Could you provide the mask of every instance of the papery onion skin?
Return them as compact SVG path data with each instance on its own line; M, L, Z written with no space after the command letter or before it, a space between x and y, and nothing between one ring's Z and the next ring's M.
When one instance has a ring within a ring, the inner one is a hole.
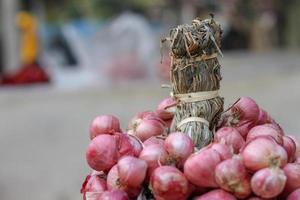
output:
M261 125L263 124L270 123L271 121L271 119L269 115L264 109L260 108L259 110L259 114L257 122L257 125Z
M230 123L234 126L238 126L242 123L239 122L243 122L247 121L255 123L257 122L259 115L259 108L255 101L252 98L248 97L240 97L239 101L233 105L230 111L232 115L233 119Z
M92 140L88 146L86 153L86 158L88 163L91 168L97 171L104 171L110 169L117 162L118 158L118 153L117 142L115 137L110 135L99 135Z
M158 138L154 136L153 136L149 138L143 142L144 146L146 147L154 144L157 145L164 146L164 140L160 138Z
M127 186L132 187L137 187L141 185L144 180L146 176L147 168L147 163L143 160L130 156L126 156L121 159L117 163L120 180L120 183Z
M283 169L285 174L287 178L287 179L284 191L285 194L288 194L299 188L300 188L300 164L294 163L287 163Z
M221 157L219 153L212 149L203 149L198 152L191 155L186 161L184 165L184 173L187 179L193 184L199 187L209 187L214 188L218 187L218 185L215 180L215 175L214 171L217 165L222 161Z
M176 102L173 98L169 97L167 98L166 98L162 101L159 104L156 109L156 112L159 117L163 120L167 120L172 119L174 115Z
M227 191L232 193L237 197L243 199L249 196L250 196L251 192L250 181L250 176L242 163L239 159L233 158L234 159L229 159L224 161L217 165L216 169L215 170L215 177L216 181L221 188Z
M300 188L294 191L288 196L287 200L299 200L300 198Z
M260 125L253 127L249 132L247 136L246 142L247 141L248 141L261 136L270 136L274 138L278 144L283 144L283 139L281 134L275 129L267 125Z
M115 139L116 138L118 150L118 157L120 158L124 156L131 155L133 156L135 153L134 147L133 146L131 142L128 134L121 133L117 133L117 131L114 135Z
M289 162L293 162L295 160L296 146L295 142L294 141L291 137L287 136L283 136L282 139L283 137L283 145L282 145L286 151L288 156L288 160Z
M189 183L182 172L176 168L171 166L162 166L155 169L151 176L150 183L154 197L159 200L183 200L187 199L187 196L189 192Z
M107 191L103 193L102 194L98 200L129 200L129 198L127 194L127 193L122 190L114 190L110 191Z
M192 154L194 150L194 146L193 142L191 138L185 134L180 132L176 132L169 134L164 143L164 147L168 154L169 159L174 161L176 166L180 168L181 168L188 157Z
M82 185L82 187L80 192L83 193L83 199L86 200L86 193L92 192L94 197L97 198L98 195L99 197L101 193L107 190L106 182L104 179L97 175L88 175Z
M296 148L295 157L300 157L300 145L299 141L296 137L292 136L288 136L292 139L293 139L293 140L295 143L296 144Z
M227 145L220 143L212 143L202 149L211 149L215 150L220 156L222 161L223 160L224 160L232 158L233 154L233 150L230 149Z
M256 195L261 197L264 198L273 198L280 194L283 190L284 189L287 178L284 173L280 168L265 168L255 172L251 180L251 187L253 191Z
M143 149L143 145L141 141L136 137L131 135L128 135L129 137L130 142L133 148L132 151L133 149L133 155L136 157L138 157L140 153Z
M90 139L92 139L101 134L112 134L115 132L121 132L119 119L116 117L112 115L99 115L101 116L97 116L92 122L90 126Z
M199 197L195 198L195 200L237 200L236 197L235 197L231 194L223 190L219 189L214 189L216 190L213 190Z
M139 156L139 158L147 162L148 167L147 172L147 179L148 181L152 173L156 168L160 166L160 163L165 163L165 161L167 158L167 153L163 147L164 146L157 145L153 144L155 145L146 146L142 151Z
M139 138L142 142L153 136L156 136L161 135L165 133L165 125L163 121L154 114L147 114L142 118L134 120L133 121L129 127L128 134L130 134L134 135Z
M140 192L141 188L140 186L138 187L130 187L126 185L122 185L120 181L120 177L119 175L118 168L117 164L113 166L108 173L107 178L107 186L108 190L121 190L125 191L128 195L129 197L133 198L137 197Z
M240 149L245 145L245 141L238 131L235 128L231 127L222 127L224 128L220 128L215 134L215 136L214 141L216 142L223 143L223 142L228 146L232 148L234 153L239 153Z
M257 170L271 166L275 167L276 166L283 167L287 162L287 154L283 147L277 144L273 138L268 136L262 136L257 138L256 138L248 142L242 150L241 155L243 159L244 164L246 168L252 171L257 171Z
M246 138L248 133L251 129L252 128L255 126L255 122L254 124L251 120L250 122L248 121L241 121L239 125L238 126L234 126L234 127L241 135L245 140Z

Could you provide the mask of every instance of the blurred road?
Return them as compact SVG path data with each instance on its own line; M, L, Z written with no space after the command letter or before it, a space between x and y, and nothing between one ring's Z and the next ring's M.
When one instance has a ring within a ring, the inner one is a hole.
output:
M102 88L98 86L73 90L59 90L48 86L12 89L6 88L0 90L0 200L72 200L81 199L79 192L82 182L89 170L85 160L85 152L88 142L88 126L93 117L99 114L114 114L120 118L124 130L128 121L136 112L155 108L156 104L168 94L168 90L160 88L160 83L156 82L152 84L141 84L137 86L127 87ZM222 86L222 94L225 98L227 105L234 101L240 96L246 95L252 97L274 117L280 123L287 133L300 136L300 119L298 115L300 108L300 58L299 53L287 52L275 52L267 54L225 53L225 57L221 60L223 77Z

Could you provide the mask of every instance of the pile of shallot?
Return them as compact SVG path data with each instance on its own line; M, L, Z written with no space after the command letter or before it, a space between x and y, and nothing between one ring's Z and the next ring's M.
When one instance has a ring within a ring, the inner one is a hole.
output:
M169 132L175 110L176 102L169 98L162 101L155 111L146 111L136 114L130 121L126 131L122 131L118 117L110 115L102 115L95 118L92 122L90 128L90 140L86 153L86 160L92 171L86 178L82 186L83 200L127 200L131 199L144 200L154 199L159 200L235 200L239 199L254 200L300 200L300 146L295 137L286 135L283 130L267 112L258 106L254 100L248 97L242 97L222 115L218 128L215 133L213 142L200 150L195 148L193 142L186 134L179 132Z

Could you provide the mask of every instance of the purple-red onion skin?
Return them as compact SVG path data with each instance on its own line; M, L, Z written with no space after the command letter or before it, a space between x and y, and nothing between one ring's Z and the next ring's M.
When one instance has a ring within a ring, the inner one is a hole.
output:
M251 187L254 193L258 196L259 196L263 198L273 198L280 194L283 190L284 189L287 178L284 173L280 168L265 168L255 172L256 173L252 176L251 183Z
M287 200L299 200L300 198L300 188L296 190L291 193L287 198Z
M174 164L177 166L181 168L188 157L192 154L194 150L194 146L193 142L191 138L185 134L180 132L177 132L169 134L164 143L164 147L168 154L169 160L171 160L175 162Z
M271 119L269 115L264 109L260 108L259 113L258 119L257 121L257 125L261 125L263 124L270 123L271 121Z
M203 150L206 149L211 149L215 150L220 156L222 161L223 160L224 160L232 158L233 154L233 152L227 145L220 143L212 143L207 146L203 148Z
M189 194L189 183L182 172L176 168L171 166L162 166L155 169L151 176L150 183L154 197L159 200L183 200L187 199L187 195Z
M232 127L223 127L216 132L214 140L215 142L224 143L231 148L232 148L234 153L239 153L240 149L245 145L245 141L244 139L236 129Z
M237 200L236 197L229 193L221 189L217 189L213 190L204 194L204 195L199 196L201 197L196 197L195 200Z
M85 180L83 184L80 192L83 193L83 199L85 200L87 199L87 195L91 196L91 195L96 199L99 197L101 193L107 190L106 181L102 178L97 175L88 175Z
M285 186L284 193L288 194L299 188L300 188L300 164L294 163L287 163L283 169L285 174L287 178L286 184Z
M148 181L152 173L156 168L160 166L160 163L165 163L165 161L167 158L167 153L163 147L163 146L155 144L147 146L142 150L142 151L139 156L139 158L147 162L148 167L147 172L147 179Z
M162 101L159 104L156 109L156 112L159 117L163 120L168 120L173 118L175 110L176 101L170 97L169 97L167 98L166 98Z
M216 181L221 188L229 192L233 193L236 197L244 199L251 195L250 178L250 176L241 161L238 159L232 158L234 159L230 159L223 161L219 164L217 166L215 170L215 177Z
M120 158L124 156L129 156L127 155L133 156L135 153L134 148L130 140L129 135L123 133L119 133L117 131L114 135L115 139L116 138L118 150L118 157Z
M283 143L282 145L283 147L286 151L288 156L288 160L289 162L293 162L295 159L296 148L296 144L292 138L288 136L284 136L282 137L283 139Z
M121 159L117 163L120 180L120 183L127 186L132 187L139 187L145 179L147 170L147 163L143 160L130 156L126 156Z
M295 158L298 157L300 157L300 145L299 141L296 137L292 136L288 136L292 139L293 139L294 143L295 141L296 147Z
M255 122L254 124L251 120L250 122L248 121L241 121L239 125L238 126L234 126L234 127L241 135L245 140L246 138L248 133L251 129L252 128L255 126Z
M116 117L112 115L102 115L97 117L92 121L92 122L90 126L90 139L92 139L101 134L113 134L116 132L121 132L119 119Z
M297 157L294 163L300 164L300 157Z
M98 200L129 200L129 198L127 194L127 193L122 190L114 190L110 191L107 191L103 193L102 194Z
M164 145L164 140L160 138L158 138L154 136L152 137L151 137L144 141L143 143L145 147L155 144L153 145L159 145L163 147Z
M214 188L218 187L218 185L215 180L215 175L214 171L217 165L222 161L221 157L219 153L212 149L203 149L205 150L200 150L200 151L191 155L186 161L184 165L184 173L187 179L193 184L199 187L207 187Z
M143 145L141 141L137 138L135 136L129 135L128 134L129 140L130 144L131 142L132 148L132 152L135 157L138 157L143 149Z
M137 119L133 121L129 127L128 133L134 135L139 138L142 142L153 136L156 136L161 135L165 133L165 125L163 121L155 115L149 114L143 118Z
M273 138L268 136L263 136L256 138L248 142L242 150L241 155L243 159L244 164L248 170L252 171L256 171L267 167L276 167L274 166L283 167L287 162L287 154L283 147L277 144Z
M273 137L278 144L283 144L283 139L281 134L275 129L267 125L259 125L252 128L247 135L247 137L246 141L248 141L261 136L269 136Z
M99 135L92 140L89 145L86 152L86 158L88 163L91 168L97 171L103 171L108 170L117 162L118 158L118 153L117 142L114 136L108 135Z

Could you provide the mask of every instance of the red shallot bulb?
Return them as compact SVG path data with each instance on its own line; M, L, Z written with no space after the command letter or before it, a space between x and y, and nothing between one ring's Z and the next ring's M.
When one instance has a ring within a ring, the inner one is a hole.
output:
M169 98L165 98L162 102L161 101L157 107L156 112L159 117L163 120L168 120L173 118L175 112L176 106L176 101L174 100L170 97L167 97Z
M220 154L216 151L212 149L203 149L198 152L191 155L186 161L184 165L184 173L187 179L193 184L199 187L210 187L214 188L218 187L218 186L215 180L215 174L214 172L216 167L221 161L222 160Z
M125 191L119 190L113 190L111 191L107 191L102 194L98 200L129 200L129 198Z
M283 136L282 139L283 137L283 145L282 145L283 147L286 151L288 156L288 160L289 162L293 162L295 158L296 146L295 142L294 141L291 137L287 136Z
M237 197L243 199L247 197L251 194L250 180L250 176L241 161L238 159L232 158L234 159L229 159L224 161L217 165L216 169L215 170L215 177L216 181L221 188L232 193Z
M148 167L147 174L148 179L149 179L152 173L156 168L160 166L160 163L164 163L167 157L167 153L163 147L164 146L157 145L153 144L155 145L146 146L142 151L139 156L139 158L147 162Z
M165 128L164 123L157 115L150 113L151 114L146 114L141 118L134 118L130 123L128 129L128 134L130 134L134 135L140 139L142 141L144 141L153 136L161 135L165 133Z
M151 137L143 142L144 146L146 147L154 144L162 146L164 146L164 140L160 138L154 136L152 137Z
M252 128L256 125L251 121L250 122L248 121L241 121L239 125L234 127L240 134L245 140L247 136L247 135L251 128Z
M122 185L126 185L130 187L137 187L141 185L145 178L147 170L147 163L143 160L130 156L126 156L121 159L117 163L120 180L120 182Z
M100 195L103 192L107 189L106 182L104 179L97 175L88 175L85 180L83 184L82 183L81 193L83 193L84 199L85 200L88 198L86 197L92 198L96 200Z
M246 142L247 141L248 141L255 138L262 136L270 136L274 138L278 144L283 144L283 142L282 135L275 129L267 125L260 125L253 127L249 132L247 136Z
M259 110L259 114L258 118L257 125L261 125L264 124L269 123L271 122L271 118L270 117L266 111L264 109L260 108Z
M293 139L293 140L295 143L296 144L296 148L295 157L300 157L300 145L299 141L296 137L292 136L288 136L292 139Z
M140 153L143 149L143 143L136 137L132 135L128 135L130 140L130 142L133 148L133 155L137 157L138 157Z
M195 200L237 200L233 195L221 189L217 189L213 190L199 197L195 198Z
M268 136L261 136L250 141L246 144L241 153L243 160L244 164L246 168L252 171L256 171L260 169L273 166L283 167L287 162L287 154L283 147L277 144L273 138Z
M237 126L241 125L241 122L246 122L244 121L256 123L258 119L259 115L259 108L255 101L252 98L248 97L241 97L238 101L238 102L233 105L230 110L230 112L232 119L228 122L233 126Z
M277 196L278 195L283 191L287 178L284 173L280 168L263 168L265 169L261 169L255 173L251 179L251 187L253 191L256 195L261 197L264 198L272 198Z
M132 143L131 143L129 135L123 133L119 133L117 131L114 135L115 139L116 138L118 150L118 154L119 158L128 155L134 155L134 149Z
M300 198L300 188L294 191L288 196L287 200L299 200Z
M298 157L297 159L296 157L295 163L296 163L300 164L300 157Z
M86 158L89 165L92 169L99 171L104 171L110 169L113 165L117 163L118 157L118 153L117 142L115 137L110 135L99 135L92 140L89 145L86 152Z
M90 126L90 139L92 139L98 135L103 134L112 134L115 132L121 132L120 127L119 119L116 117L112 115L102 115L97 117L92 121L92 122Z
M299 188L300 188L300 164L294 163L287 163L283 169L285 174L287 178L287 179L284 191L287 195L288 194Z
M130 187L127 185L125 185L121 184L120 179L120 177L117 164L116 165L112 167L108 173L107 178L107 186L108 190L120 190L118 189L125 191L128 195L129 197L133 198L137 197L140 192L141 188L141 186L135 187Z
M164 147L168 154L168 160L172 163L174 163L177 167L181 168L188 157L192 154L194 150L194 146L193 142L191 138L185 134L180 132L177 132L169 134L164 143Z
M243 138L240 134L235 128L231 127L223 127L216 132L215 136L214 141L220 143L224 143L231 148L232 148L233 152L237 154L240 150L245 144L245 142Z
M224 160L232 158L233 154L232 150L226 145L221 143L211 143L211 144L203 148L204 149L212 149L216 151L220 156L222 161L223 160Z
M176 168L171 166L162 166L155 169L151 176L150 183L151 188L155 198L161 200L186 200L189 192L189 183L182 172Z

